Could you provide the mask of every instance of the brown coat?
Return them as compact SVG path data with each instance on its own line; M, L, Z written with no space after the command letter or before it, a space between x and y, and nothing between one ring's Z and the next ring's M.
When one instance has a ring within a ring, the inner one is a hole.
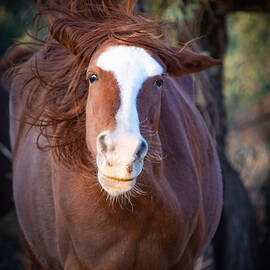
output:
M96 176L88 177L64 168L53 159L49 151L41 151L37 149L35 142L38 133L34 127L29 130L29 126L16 120L23 117L23 108L18 95L20 88L26 78L22 75L15 78L11 91L11 137L14 150L13 176L14 180L14 196L20 225L27 241L37 258L46 269L180 269L187 270L193 268L194 262L208 244L216 229L220 217L222 193L220 169L213 143L203 120L188 94L175 79L166 76L167 88L162 94L159 133L164 158L158 163L149 164L147 160L144 166L150 168L143 172L138 181L146 186L146 194L133 199L132 207L128 204L111 206L97 184ZM138 99L142 99L143 90Z

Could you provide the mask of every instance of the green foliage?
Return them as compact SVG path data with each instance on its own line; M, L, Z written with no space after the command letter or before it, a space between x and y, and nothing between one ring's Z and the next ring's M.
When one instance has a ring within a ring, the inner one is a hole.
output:
M1 35L0 42L0 57L3 56L3 55L8 47L13 44L15 40L16 40L23 35L22 18L23 15L29 7L29 1L25 0L18 0L14 1L10 0L2 0L0 4L0 31Z
M163 21L168 23L166 27L165 34L165 38L167 42L171 44L178 45L179 43L179 30L182 28L186 28L186 25L189 24L195 20L195 13L196 9L200 8L200 5L197 0L191 0L187 1L183 0L143 0L143 7L146 12L151 14L155 19Z
M266 14L245 13L240 12L238 13L232 14L227 17L227 24L229 37L229 41L227 55L225 61L225 87L226 103L229 119L232 120L234 114L237 109L242 109L247 108L263 99L265 95L270 92L270 36L270 15Z
M194 18L194 12L199 6L199 4L194 0L195 1L190 1L186 4L184 0L166 0L168 1L160 0L148 0L145 5L146 9L157 16L155 17L157 17L172 23L179 24L183 23L185 20L185 22L189 22L193 20Z
M183 23L185 20L185 22L189 22L193 20L194 18L194 11L200 6L196 3L192 3L186 4L182 1L184 0L174 0L176 1L172 1L168 6L164 13L163 18L168 21L171 22L179 24Z

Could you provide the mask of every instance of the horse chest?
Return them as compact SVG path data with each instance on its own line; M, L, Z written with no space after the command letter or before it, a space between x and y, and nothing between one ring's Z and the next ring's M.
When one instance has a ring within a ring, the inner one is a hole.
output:
M84 187L79 188L77 187L63 193L56 206L56 221L58 244L63 264L80 265L87 265L88 269L168 269L178 261L190 235L187 233L182 234L181 231L186 232L190 229L190 225L182 221L180 214L182 209L177 209L176 204L173 208L171 203L165 201L158 203L150 198L134 200L133 209L127 201L121 205L117 204L113 205L109 205L105 198L94 197L93 200L89 200L88 193Z
M67 256L62 253L65 262L69 261L70 257L78 259L72 263L86 265L91 269L168 269L177 262L183 247L183 240L180 236L181 225L176 215L167 216L163 214L151 213L153 214L142 216L137 216L125 218L121 218L112 220L110 217L95 218L93 217L87 221L88 225L84 227L75 224L71 222L67 224L66 232L68 235L63 234L59 240L59 246L62 251L66 250L64 239L70 238L70 246L66 252Z

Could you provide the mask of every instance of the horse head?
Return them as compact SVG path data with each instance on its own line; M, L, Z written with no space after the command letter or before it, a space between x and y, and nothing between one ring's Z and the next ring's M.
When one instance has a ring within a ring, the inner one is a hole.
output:
M101 44L91 53L91 57L83 55L79 57L87 59L86 78L88 82L88 96L85 110L86 116L86 143L89 151L95 156L98 170L98 180L102 187L109 195L114 197L130 191L135 187L137 178L142 172L144 165L144 160L151 156L159 157L162 153L158 131L159 124L162 92L166 90L166 77L177 77L203 70L220 63L220 61L207 56L194 53L188 50L171 47L163 48L159 45L153 43L150 47L142 45L143 38L131 43L110 39ZM61 20L50 17L51 25L51 32L55 39L75 55L82 51L80 41L73 40L75 35L79 39L73 26L58 28L55 20L58 24ZM82 43L86 43L88 33L84 32ZM171 54L167 59L165 50ZM152 45L154 50L149 49Z

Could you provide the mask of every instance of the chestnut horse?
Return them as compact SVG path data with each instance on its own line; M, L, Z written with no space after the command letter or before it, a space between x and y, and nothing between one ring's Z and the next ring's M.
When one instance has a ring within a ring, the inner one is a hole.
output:
M14 197L19 222L32 262L32 269L58 270L101 269L175 269L190 270L211 240L219 222L222 204L222 189L220 169L213 141L200 114L193 103L192 80L189 74L217 65L220 61L186 50L165 45L154 33L159 28L153 21L134 14L134 1L121 2L106 0L76 0L52 7L53 16L49 16L50 39L28 60L14 69L10 97L10 130L13 153L13 169Z

